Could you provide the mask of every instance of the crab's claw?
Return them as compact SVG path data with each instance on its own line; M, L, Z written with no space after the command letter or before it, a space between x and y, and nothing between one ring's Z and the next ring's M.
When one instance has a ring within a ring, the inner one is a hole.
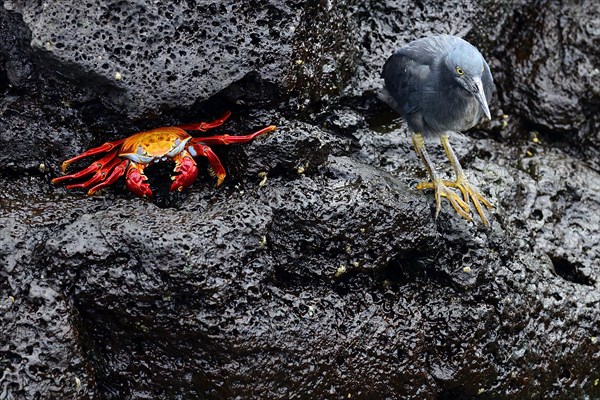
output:
M196 163L190 154L184 150L174 158L176 165L174 171L179 173L171 178L175 181L171 186L170 191L174 191L176 190L181 191L191 185L196 180L198 173L198 169Z
M130 191L138 196L143 197L152 197L152 192L147 182L147 177L144 175L143 170L145 166L144 164L138 164L132 163L127 173L126 178L126 186Z
M221 185L226 175L226 172L217 155L213 152L211 148L198 141L206 139L204 138L195 138L190 141L191 144L188 148L191 154L206 157L208 161L210 166L211 174L217 177L217 182L216 186Z

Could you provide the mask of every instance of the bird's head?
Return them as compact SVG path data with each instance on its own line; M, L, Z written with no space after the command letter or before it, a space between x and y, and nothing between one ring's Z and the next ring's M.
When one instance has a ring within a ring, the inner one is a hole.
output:
M482 75L484 71L484 59L477 49L468 44L456 47L453 51L449 53L445 60L445 65L451 75L457 84L476 98L487 118L491 120L491 116L486 98L482 81Z

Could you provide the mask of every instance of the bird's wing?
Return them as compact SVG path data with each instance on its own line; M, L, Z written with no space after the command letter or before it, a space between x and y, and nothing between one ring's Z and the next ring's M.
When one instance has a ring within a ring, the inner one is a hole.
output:
M412 58L410 52L406 52L404 47L395 52L386 62L383 69L382 76L385 81L385 87L387 91L387 97L395 101L388 102L385 97L381 97L387 101L389 105L404 116L419 110L421 102L422 90L423 84L430 74L430 66Z

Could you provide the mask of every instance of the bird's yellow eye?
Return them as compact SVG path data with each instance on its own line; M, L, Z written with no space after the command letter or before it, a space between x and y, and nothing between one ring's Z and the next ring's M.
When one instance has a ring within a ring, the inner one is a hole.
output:
M456 68L456 72L460 75L463 75L464 73L464 72L461 68L457 66Z

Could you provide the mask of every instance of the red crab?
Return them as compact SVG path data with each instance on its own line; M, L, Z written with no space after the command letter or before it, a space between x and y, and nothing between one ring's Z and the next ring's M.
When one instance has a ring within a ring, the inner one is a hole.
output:
M222 117L212 122L158 128L134 134L126 138L107 143L89 150L62 163L63 173L71 163L86 157L108 152L105 156L78 172L52 179L54 183L91 176L83 182L68 185L67 189L80 188L89 189L87 194L92 195L97 191L114 183L120 177L126 174L126 187L137 196L151 197L152 193L143 170L151 163L172 159L176 164L174 171L178 173L172 177L171 191L182 190L190 186L196 179L198 171L194 156L206 156L217 178L217 187L222 183L226 175L225 170L216 154L212 151L209 145L226 145L234 143L245 143L262 134L273 131L277 128L272 125L251 134L243 136L222 135L207 137L192 137L184 130L195 130L203 132L222 125L232 113L228 112Z

